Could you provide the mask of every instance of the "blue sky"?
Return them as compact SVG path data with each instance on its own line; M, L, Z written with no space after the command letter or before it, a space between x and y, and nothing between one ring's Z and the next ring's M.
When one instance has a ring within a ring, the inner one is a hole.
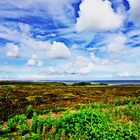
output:
M110 79L140 79L140 4L140 0L50 0L0 0L0 80L63 80L61 79L69 80L78 80L76 79L85 80Z

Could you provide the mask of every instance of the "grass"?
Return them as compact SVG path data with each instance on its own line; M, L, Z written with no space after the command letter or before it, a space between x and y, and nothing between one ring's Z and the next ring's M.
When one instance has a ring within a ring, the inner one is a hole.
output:
M61 83L38 83L4 82L0 82L0 117L1 121L0 128L0 139L23 139L27 140L34 139L40 140L45 139L55 140L76 139L80 140L87 139L135 139L139 140L140 128L140 85L113 86L105 85L89 85L84 86L78 85L68 85Z

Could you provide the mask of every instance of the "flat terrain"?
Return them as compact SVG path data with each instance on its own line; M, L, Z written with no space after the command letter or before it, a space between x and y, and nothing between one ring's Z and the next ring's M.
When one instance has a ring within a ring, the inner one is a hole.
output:
M97 85L90 85L80 86L67 85L63 83L53 83L21 82L0 82L0 117L1 121L4 121L13 116L17 114L25 113L25 110L28 105L32 105L34 109L41 113L47 113L50 111L55 112L59 112L64 111L68 108L74 109L77 105L82 104L97 103L101 102L105 104L109 104L114 103L114 100L121 100L125 97L130 101L135 102L136 100L139 105L140 101L140 85L125 85L121 86Z
M114 85L105 85L103 84L95 85L88 83L69 84L61 83L49 83L27 82L0 82L0 139L3 140L43 140L83 140L87 139L89 140L96 139L94 140L103 139L140 140L140 85L124 85L120 86Z

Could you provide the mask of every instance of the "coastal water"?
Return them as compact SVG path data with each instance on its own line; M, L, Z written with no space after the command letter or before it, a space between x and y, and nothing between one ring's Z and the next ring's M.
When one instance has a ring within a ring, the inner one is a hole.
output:
M117 85L136 85L140 84L140 80L46 80L41 82L57 82L72 83L85 82L89 82L93 84L101 84L102 82L102 84Z
M105 83L103 84L117 85L135 85L140 84L140 80L100 80L96 81L91 81L91 83L96 84Z

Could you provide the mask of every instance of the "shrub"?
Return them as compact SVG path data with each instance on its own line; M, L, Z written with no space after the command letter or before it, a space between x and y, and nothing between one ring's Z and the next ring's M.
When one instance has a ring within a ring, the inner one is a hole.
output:
M91 83L89 82L81 82L72 84L74 86L82 86L91 85Z
M21 134L28 132L27 119L25 114L21 114L23 115L16 115L16 116L12 118L7 121L7 125L5 129L6 132L12 132L17 131Z
M114 122L106 115L104 115L98 111L94 111L91 109L82 109L72 114L68 113L58 119L55 119L52 126L53 130L48 136L51 137L51 136L55 138L53 139L61 139L63 135L64 139L133 139L131 138L136 139L138 138L138 131L133 123L126 123L126 124Z
M27 118L31 119L32 118L35 111L34 110L32 106L30 104L28 107L27 105L26 112Z
M33 133L37 133L37 119L38 117L36 112L34 112L33 115L32 119L31 130Z
M6 129L9 132L17 131L19 135L24 135L24 137L19 137L19 138L23 138L26 140L41 140L45 139L59 140L72 139L76 140L81 139L96 139L94 140L103 139L114 139L118 140L127 139L137 140L140 134L139 125L138 126L134 124L135 123L129 121L128 123L124 122L117 122L115 118L114 121L112 120L110 114L107 112L103 114L100 110L99 108L103 107L103 103L100 103L98 108L93 110L91 105L86 107L85 105L84 108L83 108L73 113L72 114L69 110L59 117L54 119L53 120L50 113L47 118L43 116L38 116L36 112L33 113L32 122L30 126L30 131L28 127L26 115L17 115L14 117L8 120ZM120 117L122 113L122 109L116 108L115 108L113 117ZM132 107L132 103L129 103L126 108L128 112ZM138 112L133 112L138 116ZM137 108L135 109L138 111ZM29 132L28 134L26 133Z
M51 127L52 129L53 121L53 120L51 116L51 114L50 112L46 120L45 121L45 129L46 133Z
M13 87L9 85L4 85L6 86L2 86L2 89L7 91L11 91L13 88Z

